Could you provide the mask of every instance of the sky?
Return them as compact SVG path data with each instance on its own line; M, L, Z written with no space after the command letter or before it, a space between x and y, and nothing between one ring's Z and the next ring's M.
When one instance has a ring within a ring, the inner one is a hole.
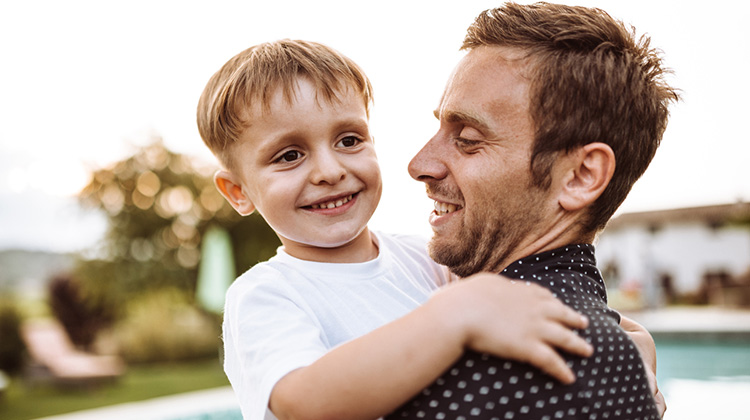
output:
M158 136L175 152L188 154L213 165L215 161L201 141L195 123L195 104L209 77L232 56L253 44L283 38L317 40L337 49L362 65L375 87L375 107L370 120L384 179L384 195L370 225L373 229L430 235L427 218L433 204L425 197L423 185L409 178L406 168L410 159L438 128L433 113L448 76L463 54L458 50L467 27L480 11L501 5L499 1L470 0L456 1L282 1L157 1L0 1L0 201L0 249L21 248L61 252L84 250L100 238L106 226L103 216L78 208L74 196L86 184L91 170L112 164ZM674 70L668 81L682 90L682 101L672 108L670 122L655 160L620 209L619 213L750 201L750 136L746 127L750 86L746 79L750 60L750 31L745 21L750 11L750 3L739 1L642 1L591 0L563 3L599 7L652 38L652 45L662 50L665 64Z

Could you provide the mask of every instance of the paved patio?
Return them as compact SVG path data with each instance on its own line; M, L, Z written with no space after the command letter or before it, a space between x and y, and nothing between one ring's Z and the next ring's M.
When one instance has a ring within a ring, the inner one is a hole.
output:
M668 338L705 339L728 341L739 339L745 341L750 340L750 310L746 310L711 307L672 307L658 310L634 312L622 312L628 316L640 323L656 338Z

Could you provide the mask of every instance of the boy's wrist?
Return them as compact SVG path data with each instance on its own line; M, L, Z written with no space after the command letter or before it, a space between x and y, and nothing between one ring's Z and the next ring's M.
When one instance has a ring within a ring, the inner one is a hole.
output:
M429 310L428 316L434 321L439 334L446 343L454 345L458 347L462 350L468 347L472 339L472 335L473 325L471 319L472 305L465 295L463 288L458 284L449 286L437 293L425 304L424 308Z

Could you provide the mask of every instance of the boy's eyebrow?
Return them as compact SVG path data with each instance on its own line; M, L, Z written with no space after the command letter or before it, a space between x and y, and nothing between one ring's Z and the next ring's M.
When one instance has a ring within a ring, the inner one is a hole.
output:
M339 129L343 129L347 127L353 127L357 129L369 129L369 124L367 120L359 117L358 115L353 117L347 117L343 118L337 122L337 126Z
M477 129L489 135L494 132L489 126L489 125L479 118L469 113L459 111L443 110L441 115L441 110L437 109L433 111L434 116L439 120L443 120L449 123L458 123L460 122L467 123Z

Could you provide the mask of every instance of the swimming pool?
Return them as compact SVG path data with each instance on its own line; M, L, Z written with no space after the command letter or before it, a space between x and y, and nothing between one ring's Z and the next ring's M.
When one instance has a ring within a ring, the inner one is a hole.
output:
M700 419L745 420L750 419L750 340L746 337L735 337L729 340L671 339L661 339L657 338L657 379L660 389L664 393L668 408L663 420L696 420Z
M657 380L679 379L714 380L724 378L745 378L750 381L750 341L737 340L729 342L689 340L677 340L673 339L661 340L657 337Z
M173 420L243 420L239 408L233 409L210 412L202 413L185 417L181 417L170 419Z

